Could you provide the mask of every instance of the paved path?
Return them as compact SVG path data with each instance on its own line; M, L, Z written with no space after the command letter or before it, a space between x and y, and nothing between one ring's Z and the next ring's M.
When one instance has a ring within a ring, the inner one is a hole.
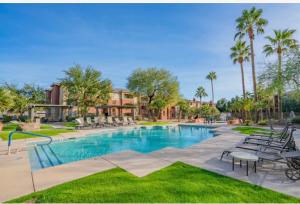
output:
M236 143L240 141L244 136L240 134L232 132L229 127L220 127L216 129L222 134L198 144L196 144L184 149L170 148L166 148L147 154L143 154L133 151L127 151L115 153L94 158L52 167L33 172L31 172L26 149L26 142L31 141L33 139L14 141L14 147L13 151L18 152L8 156L6 154L7 143L0 142L0 201L3 201L18 197L32 192L41 190L59 184L89 175L114 168L118 166L137 176L145 176L153 172L161 169L177 161L179 161L225 175L269 188L281 192L300 197L300 182L292 182L286 178L282 170L283 166L271 166L264 163L264 168L258 167L258 171L255 175L251 170L248 178L244 168L237 168L233 173L231 169L231 159L225 158L223 162L219 160L220 155L223 150L231 147ZM85 130L74 133L66 133L54 138L59 140L71 137L78 137L90 133L99 132L99 130ZM298 130L297 142L300 147L300 135ZM279 170L274 171L271 167Z

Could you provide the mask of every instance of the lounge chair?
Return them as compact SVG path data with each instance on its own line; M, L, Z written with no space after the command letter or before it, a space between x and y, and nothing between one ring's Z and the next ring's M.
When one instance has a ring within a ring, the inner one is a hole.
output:
M95 128L95 125L92 121L91 117L87 117L86 120L87 125L93 128L94 126Z
M128 117L128 120L130 124L138 124L130 117Z
M264 143L251 144L242 142L237 144L234 148L228 149L223 151L220 160L221 158L221 161L225 154L226 155L228 156L231 152L238 151L248 151L264 153L273 153L277 154L279 150L279 152L281 152L295 149L295 143L293 137L293 133L295 130L295 128L291 128L291 130L286 133L287 135L285 140L281 143L271 141Z
M290 179L294 181L296 181L300 179L300 152L298 149L297 151L289 152L285 152L281 154L282 158L286 161L288 167L289 168L285 170L285 175Z
M80 129L85 127L84 120L83 118L79 118L75 119L75 120L77 124L75 127L75 129Z
M104 123L100 122L100 118L97 116L95 117L94 118L94 125L97 127L103 127L104 125Z
M130 122L129 122L127 117L125 115L123 118L122 116L123 122L125 125L130 125Z
M117 126L117 124L113 121L111 116L109 116L108 115L106 124L110 126Z
M115 117L114 120L116 124L121 125L125 125L125 123L121 121L120 120L119 118Z

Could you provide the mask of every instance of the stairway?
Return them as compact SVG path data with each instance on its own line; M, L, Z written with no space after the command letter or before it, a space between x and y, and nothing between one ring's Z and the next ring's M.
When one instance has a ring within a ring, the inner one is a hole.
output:
M51 147L47 144L45 145L36 145L34 148L35 155L34 156L37 161L39 161L39 168L45 168L62 164L62 162L55 153Z

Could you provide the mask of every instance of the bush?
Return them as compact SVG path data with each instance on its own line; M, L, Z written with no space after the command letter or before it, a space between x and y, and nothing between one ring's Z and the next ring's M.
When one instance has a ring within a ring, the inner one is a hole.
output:
M294 118L292 120L293 125L294 124L300 124L300 116L298 116Z
M4 115L3 116L3 121L4 123L8 123L8 122L12 121L12 116Z
M76 117L68 116L66 116L66 120L69 122L75 121Z
M244 125L248 126L254 123L253 122L252 120L245 120L244 123Z
M259 122L258 120L258 125L264 125L262 126L268 125L268 121L266 120L260 120Z
M19 118L18 119L22 122L27 122L28 121L28 117L26 116L19 116Z

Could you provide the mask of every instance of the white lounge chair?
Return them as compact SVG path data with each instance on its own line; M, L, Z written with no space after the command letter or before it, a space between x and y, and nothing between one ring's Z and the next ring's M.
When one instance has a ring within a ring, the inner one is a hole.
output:
M133 125L138 124L130 117L128 117L129 124L135 124Z
M107 124L110 126L116 126L118 125L114 122L113 121L111 116L108 116L107 119Z

